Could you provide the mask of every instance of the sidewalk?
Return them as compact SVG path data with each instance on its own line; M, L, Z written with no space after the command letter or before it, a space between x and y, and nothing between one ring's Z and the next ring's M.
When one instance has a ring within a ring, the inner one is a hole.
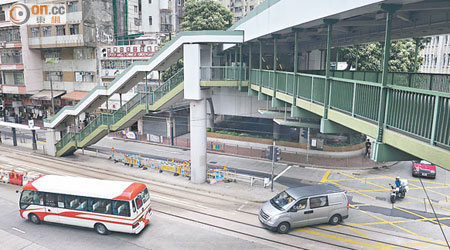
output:
M300 165L298 166L331 169L369 169L375 167L380 167L389 163L378 163L374 162L369 159L362 156L362 151L340 152L330 152L314 151L319 154L307 156L304 149L294 149L299 150L294 154L284 154L283 151L285 147L281 147L282 149L281 162L278 164ZM106 144L106 140L124 141L132 143L151 145L155 147L160 147L155 151L173 151L175 155L171 156L165 155L164 157L169 157L177 158L176 155L185 153L189 151L189 148L176 146L171 146L166 144L115 137L106 137L93 146L99 146L109 150L115 144L111 142ZM208 160L213 159L217 156L214 155L220 155L243 159L249 159L264 163L271 162L267 159L263 158L259 155L249 154L225 153L220 151L212 150L208 150ZM223 164L232 167L233 167L232 162ZM247 144L249 142L240 142L242 146ZM137 153L143 153L149 151L141 151ZM189 158L182 158L185 160L189 160ZM130 148L124 150L131 151ZM340 157L335 158L336 154ZM209 139L213 140L216 138L211 138ZM190 157L188 153L186 157Z

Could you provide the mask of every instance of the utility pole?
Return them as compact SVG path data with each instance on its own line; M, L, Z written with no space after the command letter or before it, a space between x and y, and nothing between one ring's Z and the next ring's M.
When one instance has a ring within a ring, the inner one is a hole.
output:
M274 176L274 169L275 153L275 140L273 140L273 144L272 147L273 145L272 156L272 164L271 179L271 192L273 192L273 188Z
M52 113L53 115L55 112L54 98L53 91L53 86L52 81L53 75L50 74L50 85L51 97Z

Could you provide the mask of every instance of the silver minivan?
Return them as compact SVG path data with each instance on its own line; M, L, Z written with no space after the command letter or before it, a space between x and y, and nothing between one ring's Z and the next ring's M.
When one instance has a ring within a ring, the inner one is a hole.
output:
M259 215L259 219L264 226L268 229L282 233L287 233L292 228L324 223L329 223L334 225L339 223L344 219L348 218L349 203L345 191L332 184L320 184L308 186L290 188L278 194L273 198L265 203L260 210Z

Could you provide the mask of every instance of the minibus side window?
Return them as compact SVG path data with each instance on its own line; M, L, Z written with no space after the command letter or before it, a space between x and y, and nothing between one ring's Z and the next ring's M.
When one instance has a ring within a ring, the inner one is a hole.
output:
M306 208L307 204L307 198L306 198L304 199L303 199L297 202L293 207L294 211L302 210Z
M57 202L58 198L57 194L49 193L45 193L45 206L53 207L57 207Z
M310 198L310 207L311 209L316 208L327 206L328 206L328 200L327 196L320 196L318 197Z

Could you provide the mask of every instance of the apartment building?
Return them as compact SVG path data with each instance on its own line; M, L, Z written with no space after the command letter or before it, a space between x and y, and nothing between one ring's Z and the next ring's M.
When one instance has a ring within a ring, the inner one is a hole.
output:
M220 3L234 14L233 23L236 22L245 16L257 6L265 0L215 0Z
M12 23L9 19L8 13L10 8L18 0L2 0L0 3L0 92L1 96L0 107L0 120L19 122L25 121L27 117L38 117L41 113L33 107L42 105L42 101L35 101L30 98L34 92L42 88L42 71L37 65L33 64L33 60L41 59L39 55L28 49L27 44L27 36L26 27L20 27Z
M180 31L180 25L182 21L183 13L184 0L141 0L142 12L142 26L141 31L146 34L153 34L170 35L176 33Z
M419 54L425 58L424 63L420 66L419 71L425 73L431 73L450 74L450 34L443 34L445 35L433 36L431 40Z

